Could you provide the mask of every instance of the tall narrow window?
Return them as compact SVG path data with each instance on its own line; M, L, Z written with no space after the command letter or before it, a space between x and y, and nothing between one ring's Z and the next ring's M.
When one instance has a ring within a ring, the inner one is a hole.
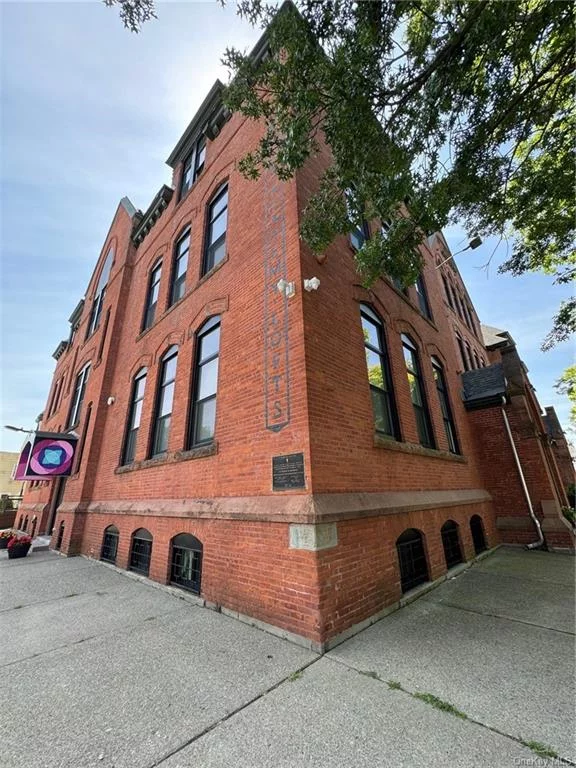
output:
M463 370L466 371L470 369L470 365L467 358L465 349L464 344L460 336L457 334L456 339L459 349L463 365Z
M208 228L203 268L203 274L205 274L223 260L225 256L226 246L227 215L228 197L228 186L224 185L220 190L209 206L208 211Z
M465 344L467 354L467 358L469 362L470 369L474 369L474 362L470 346L467 341Z
M349 219L354 226L350 234L350 241L352 246L355 250L359 250L370 237L369 225L363 217L361 217L359 224L354 213L353 204L354 189L352 188L346 191L345 197L345 201ZM383 224L383 233L387 232L391 225L388 221Z
M475 362L475 366L477 369L481 367L480 360L476 350L474 350L473 353L474 360Z
M129 564L129 569L147 576L149 572L151 556L153 541L153 537L147 529L140 528L132 534Z
M142 330L146 330L147 328L151 327L154 322L158 299L161 278L162 264L160 263L155 266L150 274L149 284L147 293L145 311L143 321Z
M183 198L197 179L202 171L204 166L206 150L206 139L203 135L196 143L193 149L187 157L184 162L180 186L179 199Z
M194 374L194 395L189 444L193 446L209 443L213 440L215 431L216 404L220 337L220 318L216 316L208 320L197 335L196 364Z
M185 285L190 243L190 230L188 229L181 238L177 241L174 252L174 258L170 296L170 306L183 297L185 290Z
M409 337L403 334L402 341L407 374L411 397L415 415L420 443L424 446L432 448L435 447L433 434L430 416L426 399L422 375L416 346Z
M425 285L424 280L421 273L416 281L415 286L418 299L419 307L421 312L426 318L431 319L432 316L429 304Z
M132 389L132 394L129 412L122 462L124 464L129 464L134 461L137 439L140 424L147 373L147 368L142 368L135 376Z
M432 367L441 410L450 453L459 454L459 449L453 417L449 399L447 386L443 368L440 362L434 357L432 357Z
M89 322L87 328L86 338L92 335L98 328L100 321L105 294L111 268L114 256L114 249L110 248L103 266L93 299Z
M399 438L399 430L391 379L389 363L382 322L373 310L365 305L361 305L361 320L364 339L366 360L373 408L375 427L376 431L397 439Z
M86 386L90 371L90 362L81 369L77 376L68 419L66 429L70 429L74 427L79 423L83 400L85 394Z
M177 346L171 346L163 356L161 362L159 385L154 422L154 426L151 455L156 457L167 452L174 395L178 350Z
M452 294L449 283L447 279L442 272L441 276L443 284L446 297L450 307L454 310L454 305L453 301Z

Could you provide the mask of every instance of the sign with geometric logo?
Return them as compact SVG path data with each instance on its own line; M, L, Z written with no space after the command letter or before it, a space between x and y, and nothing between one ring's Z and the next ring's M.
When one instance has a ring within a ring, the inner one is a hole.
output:
M78 438L75 434L59 433L36 432L24 445L14 471L13 480L47 480L58 477L62 477L71 475Z

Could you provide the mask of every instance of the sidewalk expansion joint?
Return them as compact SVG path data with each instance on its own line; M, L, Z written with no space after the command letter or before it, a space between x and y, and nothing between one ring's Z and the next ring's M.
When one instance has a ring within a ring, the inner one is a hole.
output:
M556 628L540 624L523 619L508 616L501 614L487 612L465 607L448 602L442 601L435 601L436 605L442 606L478 615L499 619L531 626L548 631L550 631L568 635L574 637L576 633L566 630Z
M534 751L530 744L540 744L505 732L495 727L482 722L459 710L453 705L443 701L434 695L429 693L407 690L400 682L383 679L375 672L361 670L341 659L336 659L327 655L323 657L330 661L341 665L363 676L376 680L385 685L389 691L397 691L414 699L425 703L460 719L464 722L473 724ZM554 760L570 766L576 766L576 762L555 753Z
M257 701L277 689L285 683L297 681L306 669L315 664L325 657L319 656L306 663L284 677L279 681L253 697L249 700L232 711L226 714L180 745L169 751L152 763L151 762L146 768L156 768L173 756L177 754L203 737L220 725L249 707Z

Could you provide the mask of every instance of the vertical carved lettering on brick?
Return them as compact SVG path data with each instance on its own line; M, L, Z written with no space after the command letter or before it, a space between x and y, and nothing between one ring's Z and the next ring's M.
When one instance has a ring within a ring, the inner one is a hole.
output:
M277 290L277 283L282 278L287 279L286 270L286 238L285 185L275 180L268 172L264 178L263 243L264 273L264 315L265 391L265 425L268 430L278 432L290 423L290 382L288 336L288 313L287 298Z

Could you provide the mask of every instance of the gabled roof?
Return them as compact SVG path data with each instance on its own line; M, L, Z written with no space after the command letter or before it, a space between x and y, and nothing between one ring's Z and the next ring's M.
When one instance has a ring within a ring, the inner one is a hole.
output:
M468 410L496 405L500 404L506 393L507 386L502 363L496 363L487 367L466 371L461 376L463 387L463 399L465 406Z
M484 342L487 348L492 348L505 345L511 345L515 346L514 340L508 331L494 327L482 324L481 329Z

